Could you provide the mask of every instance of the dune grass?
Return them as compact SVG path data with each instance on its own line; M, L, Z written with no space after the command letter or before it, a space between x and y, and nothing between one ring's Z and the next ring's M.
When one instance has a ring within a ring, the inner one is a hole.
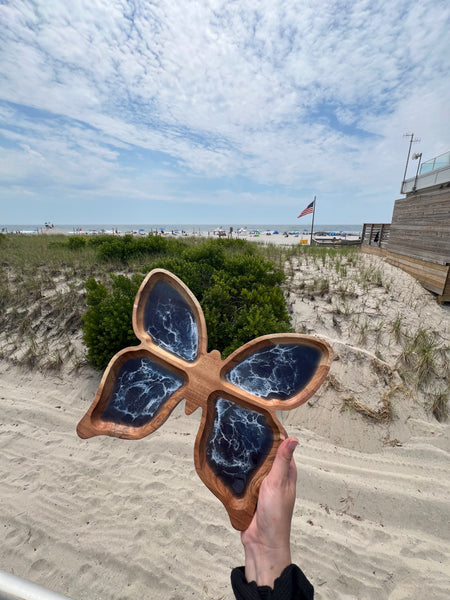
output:
M237 325L241 314L241 334L253 337L274 330L290 331L289 316L285 308L283 293L280 288L277 296L276 289L285 276L255 244L241 240L209 239L195 237L171 238L152 236L141 238L109 236L75 237L61 235L43 236L8 235L2 237L2 253L0 293L0 355L26 367L59 370L66 361L74 365L84 364L86 350L80 343L80 333L84 316L88 310L86 284L92 279L109 290L112 276L141 279L154 267L168 268L188 281L196 295L208 285L217 298L216 305L224 304L223 293L232 281L242 281L243 287L229 300L236 305L232 321L222 322L220 314L206 314L207 319L219 319L221 334ZM221 285L218 281L209 281L214 271L216 279L225 262L230 272ZM247 303L252 312L247 321L241 313ZM218 347L228 355L233 346ZM265 297L266 301L257 308L258 297ZM215 341L213 327L208 337ZM206 305L214 300L205 298ZM255 296L258 287L261 293Z

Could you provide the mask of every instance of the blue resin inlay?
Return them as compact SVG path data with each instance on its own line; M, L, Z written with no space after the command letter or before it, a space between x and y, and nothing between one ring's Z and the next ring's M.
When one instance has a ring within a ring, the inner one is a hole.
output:
M209 465L213 471L231 491L236 496L242 496L251 477L266 457L272 445L273 439L272 431L262 413L242 407L221 397L216 400L214 412L214 422L206 446L206 455Z
M285 400L293 396L305 387L312 377L320 362L321 356L320 350L312 346L296 344L279 344L259 349L234 367L226 375L226 379L238 387L259 397L266 399L276 399Z
M161 365L145 357L128 359L122 366L115 380L113 389L107 406L102 415L102 420L139 427L151 421L163 405L184 383L184 379Z
M198 354L198 330L193 312L187 302L175 288L165 281L161 280L156 282L149 295L144 312L144 328L156 344L165 350L189 362L195 361Z

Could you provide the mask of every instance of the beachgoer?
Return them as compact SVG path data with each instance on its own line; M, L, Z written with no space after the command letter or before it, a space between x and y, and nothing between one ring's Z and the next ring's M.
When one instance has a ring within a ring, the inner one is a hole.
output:
M231 575L232 587L237 600L313 600L314 589L299 567L291 563L290 537L291 523L296 494L297 471L293 457L294 450L298 443L296 438L289 437L280 444L271 471L261 484L256 512L247 530L240 533L245 555L245 567L234 568Z

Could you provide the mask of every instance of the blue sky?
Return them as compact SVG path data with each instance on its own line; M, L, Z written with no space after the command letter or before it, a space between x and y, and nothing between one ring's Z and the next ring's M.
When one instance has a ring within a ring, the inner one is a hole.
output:
M450 149L450 45L448 41L450 6L446 0L379 0L195 0L70 0L0 1L0 223L172 223L296 223L297 214L317 195L317 223L390 222L402 178L409 141L402 134L413 132L422 140L413 147L426 160Z

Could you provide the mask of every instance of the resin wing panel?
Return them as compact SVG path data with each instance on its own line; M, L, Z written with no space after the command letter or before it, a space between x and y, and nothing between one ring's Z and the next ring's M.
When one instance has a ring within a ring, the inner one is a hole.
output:
M322 354L316 346L280 343L261 348L236 365L226 373L226 379L238 387L261 398L286 400L298 394L311 380L320 363Z
M129 439L139 439L154 431L166 420L170 413L183 397L183 389L186 383L186 377L177 370L169 368L144 348L142 346L124 349L113 358L103 376L93 403L77 427L78 435L84 439L97 435L107 435Z
M218 397L214 402L213 423L211 427L206 445L206 458L211 469L235 497L242 497L249 481L264 461L273 443L273 433L271 428L261 412L242 407L237 404L222 397Z
M192 362L198 358L198 328L192 308L179 292L165 280L158 280L153 286L147 298L143 314L143 323L145 331L152 339L156 345L186 361Z
M144 344L157 352L161 350L183 361L179 364L195 362L201 354L206 353L207 338L206 333L206 326L202 309L195 297L183 282L169 272L161 269L156 269L149 273L142 283L135 300L133 311L133 328L137 336Z
M301 405L317 391L329 371L332 359L332 350L327 342L314 336L291 334L274 334L255 339L234 352L225 362L221 375L235 390L240 389L258 398L258 405L273 410L287 410Z
M221 392L210 395L207 408L202 414L202 419L195 443L194 457L197 473L208 488L216 495L226 508L233 527L242 531L248 527L254 515L261 483L270 470L279 444L285 437L284 429L270 411L241 404L242 400Z
M147 357L144 355L136 357L131 357L123 363L114 381L112 389L105 408L101 414L101 418L106 421L138 427L148 424L158 413L167 401L184 383L184 378Z

